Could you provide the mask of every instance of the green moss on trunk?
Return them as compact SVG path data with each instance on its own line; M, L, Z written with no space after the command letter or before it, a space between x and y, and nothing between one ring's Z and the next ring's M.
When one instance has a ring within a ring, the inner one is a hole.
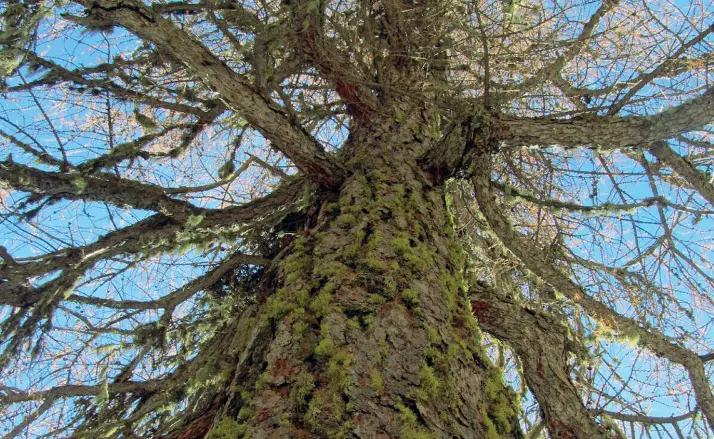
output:
M515 411L501 378L495 375L481 347L481 335L466 298L464 278L465 256L458 244L443 187L433 186L416 165L416 153L421 146L405 142L394 127L385 127L378 141L392 143L394 149L379 148L373 156L356 157L348 163L352 172L332 204L316 202L313 210L318 222L311 224L310 230L298 236L285 251L276 273L277 290L262 306L261 324L272 329L272 340L250 392L250 417L245 421L255 437L353 437L374 437L377 433L391 437L414 438L519 437L513 429ZM474 413L464 420L463 412Z

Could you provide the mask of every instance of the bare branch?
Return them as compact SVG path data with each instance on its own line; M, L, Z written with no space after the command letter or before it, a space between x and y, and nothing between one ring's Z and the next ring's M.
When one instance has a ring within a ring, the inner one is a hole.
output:
M192 296L199 291L204 289L216 283L227 273L242 264L265 266L269 265L271 261L259 256L236 253L236 254L219 263L217 267L201 276L192 280L178 289L156 300L150 301L124 300L116 300L81 296L74 294L70 295L66 300L78 303L82 303L109 308L122 309L149 309L174 308L179 304Z
M28 53L32 60L50 70L43 77L31 82L11 88L10 91L30 90L34 87L43 85L53 86L60 82L69 82L89 88L109 91L114 96L121 99L141 102L156 108L163 108L187 114L201 116L204 112L201 108L188 105L178 102L172 102L164 100L130 89L123 87L118 84L107 79L95 79L87 78L83 75L95 73L102 70L109 71L108 67L103 66L99 68L87 68L75 70L69 70L49 60L37 56L32 53Z
M471 285L470 294L474 314L482 328L510 346L518 355L523 365L523 372L529 387L544 410L546 425L551 437L567 437L613 439L604 429L595 423L582 402L582 398L570 379L568 368L568 355L572 343L568 338L566 329L551 317L530 309L499 296L485 284Z
M619 3L619 0L603 0L600 7L590 18L578 36L572 43L566 52L558 57L550 64L542 68L536 72L519 86L516 91L503 93L503 96L496 96L496 98L504 101L513 99L524 94L547 81L558 77L565 66L578 55L587 44L604 16L615 9Z
M677 51L667 58L649 73L641 77L635 86L628 90L623 97L613 104L608 112L608 115L615 115L626 105L635 94L649 83L655 78L659 76L670 67L672 60L677 60L688 50L697 44L701 43L704 39L714 31L714 23L696 36L681 46Z
M506 146L529 145L557 145L567 147L588 145L602 149L610 149L628 147L644 148L654 142L670 138L682 133L701 128L714 120L714 89L709 89L703 94L691 100L652 116L596 117L581 119L563 120L519 118L505 116L500 119L504 133L501 137Z
M28 262L0 265L0 278L6 280L0 284L0 303L20 307L32 306L43 297L45 287L31 288L28 284L28 279L41 277L59 270L67 270L69 266L73 271L81 274L100 260L123 254L150 254L157 251L166 251L181 245L189 245L197 240L209 241L218 239L221 233L237 233L243 223L260 219L269 223L272 217L284 215L287 208L301 199L303 183L301 179L295 179L281 186L268 196L243 205L220 210L207 210L202 213L198 224L188 224L188 215L183 214L168 218L162 214L157 214L124 228L107 234L91 244L81 247L74 247L38 257Z
M698 170L684 158L680 156L670 148L666 142L658 142L648 150L663 164L673 169L679 175L704 198L714 207L714 187L711 182L711 178L703 172Z
M31 167L3 160L0 164L0 180L8 184L15 190L27 192L46 197L90 201L104 201L120 207L129 207L160 212L168 216L179 215L189 215L198 213L202 210L185 201L173 199L168 196L163 188L152 184L144 183L121 178L105 173L88 175L42 171Z
M252 88L243 76L233 71L202 44L143 4L135 1L100 1L96 2L80 1L93 17L102 21L118 24L139 36L153 42L161 51L185 64L188 69L199 75L202 81L219 94L229 108L233 108L260 131L278 149L291 159L308 178L321 185L328 186L337 186L342 178L341 166L336 163L334 159L325 153L321 145L301 127L291 122L273 102Z
M30 393L18 392L7 389L0 388L0 392L5 394L0 396L0 403L8 404L29 401L33 401L81 396L95 396L100 394L103 390L103 384L95 385L67 385L54 387L47 390L34 392ZM107 385L109 394L126 393L154 393L159 391L168 386L171 382L163 380L156 381L132 382L111 383Z

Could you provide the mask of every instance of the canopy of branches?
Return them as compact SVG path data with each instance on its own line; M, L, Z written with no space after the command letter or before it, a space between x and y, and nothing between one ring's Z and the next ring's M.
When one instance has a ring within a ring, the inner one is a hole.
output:
M468 272L475 313L482 302L533 328L534 339L565 333L562 363L589 415L618 435L636 438L713 437L714 413L710 360L714 360L714 229L714 132L713 46L714 6L709 0L370 0L140 1L136 0L0 1L0 77L0 148L0 431L7 437L86 437L96 430L110 437L161 437L224 384L200 372L228 321L256 298L256 285L290 237L299 230L316 191L337 189L351 171L344 163L351 153L350 135L383 116L386 102L404 102L429 114L432 148L423 155L424 170L446 185L460 243L469 256ZM525 333L482 315L488 350L522 400L521 426L532 439L545 436L540 406L524 377Z

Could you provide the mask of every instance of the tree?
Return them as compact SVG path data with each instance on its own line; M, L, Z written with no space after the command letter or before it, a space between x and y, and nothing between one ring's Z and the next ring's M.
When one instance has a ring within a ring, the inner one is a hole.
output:
M96 0L28 1L2 3L1 70L4 79L0 134L8 154L0 164L3 209L0 263L2 428L5 437L328 438L529 438L711 437L714 418L711 384L712 246L712 137L707 125L714 120L714 88L709 87L714 8L703 2L570 1L270 0L256 2Z

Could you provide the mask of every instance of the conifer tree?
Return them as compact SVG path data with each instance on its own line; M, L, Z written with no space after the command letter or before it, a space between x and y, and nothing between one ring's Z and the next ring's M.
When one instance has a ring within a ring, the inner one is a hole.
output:
M0 430L5 438L233 438L580 439L712 437L714 422L711 369L714 352L710 315L714 315L712 140L714 93L711 82L714 7L710 2L533 0L271 0L249 1L28 0L0 2L1 23L0 194Z

